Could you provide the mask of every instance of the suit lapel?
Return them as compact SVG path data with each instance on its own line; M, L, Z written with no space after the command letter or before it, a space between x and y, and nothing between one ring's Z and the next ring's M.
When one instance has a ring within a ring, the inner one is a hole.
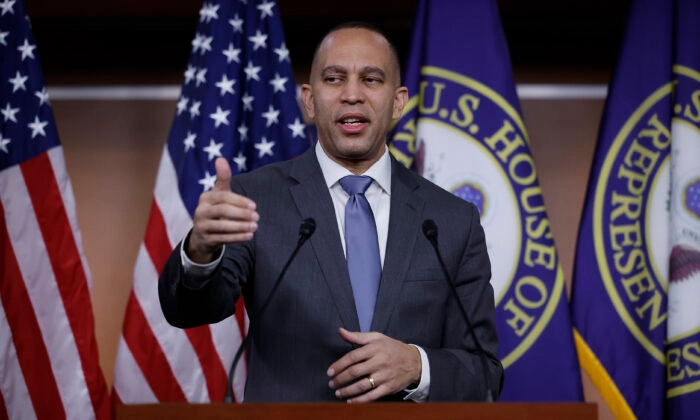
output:
M353 298L352 289L340 237L333 203L315 154L314 146L295 160L290 171L290 176L299 182L290 188L290 193L299 211L303 218L312 217L316 222L316 231L309 241L313 249L325 280L335 303L344 328L354 331L359 331L359 323Z
M420 232L421 226L420 219L425 201L414 192L418 185L412 174L392 157L392 181L391 200L388 235L385 258L381 281L372 324L372 331L385 332L408 270L409 262L417 236Z

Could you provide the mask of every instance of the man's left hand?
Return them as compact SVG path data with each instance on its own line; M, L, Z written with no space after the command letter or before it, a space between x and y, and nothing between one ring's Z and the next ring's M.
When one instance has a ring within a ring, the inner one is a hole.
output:
M359 347L346 354L330 366L327 372L330 379L329 386L336 391L336 397L346 399L349 403L374 401L384 396L394 394L407 388L412 384L419 384L421 376L421 360L419 350L414 347L376 332L351 332L340 327L339 333L344 340Z

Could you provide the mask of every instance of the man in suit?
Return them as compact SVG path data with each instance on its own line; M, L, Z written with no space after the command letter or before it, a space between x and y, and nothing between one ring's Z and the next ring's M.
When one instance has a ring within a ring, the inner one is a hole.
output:
M317 229L295 257L265 311L256 318L247 359L246 401L313 401L336 400L363 402L384 399L404 399L416 401L484 400L488 383L494 396L499 394L504 370L496 357L497 339L494 322L494 299L484 235L476 208L403 167L388 152L385 141L393 119L399 118L407 99L407 88L400 86L399 61L394 47L383 34L366 24L345 24L329 32L318 46L313 59L309 83L302 86L303 104L318 128L318 144L298 158L274 164L232 178L226 159L216 160L217 186L202 194L195 213L193 229L171 255L158 281L161 304L168 323L183 328L217 322L231 315L241 294L249 314L257 315L296 244L302 219L314 218ZM354 202L342 181L348 175L363 175L370 186L357 200L366 200L371 208L372 246L357 246L346 236L354 232L348 202ZM484 365L430 243L420 229L425 219L434 219L440 233L439 248L488 361ZM358 281L350 262L351 255L373 249L377 263L377 285L368 298L359 295Z

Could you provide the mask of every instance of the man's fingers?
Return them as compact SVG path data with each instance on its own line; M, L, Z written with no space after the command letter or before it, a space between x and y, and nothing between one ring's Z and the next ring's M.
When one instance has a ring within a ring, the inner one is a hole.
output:
M352 332L340 327L338 331L341 337L344 340L349 343L359 345L364 345L369 343L373 338L377 338L376 334L372 333Z
M329 386L334 389L343 387L377 370L379 366L372 359L374 349L366 347L359 347L346 354L330 366L327 372L330 378Z
M408 385L420 382L421 374L421 361L419 351L414 347L376 332L365 333L348 331L341 328L338 333L347 341L360 346L348 352L330 366L327 373L331 377L329 381L329 387L335 390L336 397L346 399L350 402L364 402L373 400L385 395L392 394L408 387Z
M356 364L365 360L371 356L371 351L364 346L371 343L375 339L381 338L380 334L373 332L366 333L349 331L341 327L338 331L340 336L349 343L358 346L331 365L327 371L328 376L332 377L343 371L350 366Z
M215 220L211 219L202 221L199 225L199 230L204 234L208 236L219 235L226 235L242 233L252 233L256 231L258 227L257 222L240 221L223 219ZM214 241L217 239L212 237L207 240Z
M218 157L215 162L215 166L217 179L215 184L212 190L217 191L230 191L231 174L232 174L228 161L222 157Z
M214 208L216 206L223 204L244 210L247 212L242 215L237 215L217 214L216 217L248 218L244 215L252 215L256 208L256 203L249 198L235 193L231 191L219 191L211 190L201 194L199 200L197 210L201 212L207 212L207 214L212 211L221 211Z
M215 251L221 248L221 244L247 241L252 239L254 233L258 228L259 215L256 211L256 203L251 199L233 192L230 187L232 174L230 166L225 158L220 157L215 160L215 168L217 179L213 189L200 195L199 202L195 210L192 233L190 234L187 254L195 262L202 263L211 262Z
M214 204L208 203L197 209L195 216L204 220L215 219L233 220L247 222L255 222L259 221L259 214L253 209L247 206L250 200L245 197L236 195L233 193L229 193L226 201L222 201Z
M231 180L232 174L230 166L227 160L222 157L218 157L215 162L215 167L217 179L214 186L211 190L200 195L200 204L205 203L213 204L226 203L252 210L256 208L255 202L244 196L231 192Z
M247 241L253 238L254 232L246 232L244 233L216 234L210 235L206 238L211 241L213 245L227 243L242 242Z
M375 400L387 394L387 388L379 381L381 380L371 376L364 376L352 384L340 389L336 390L335 394L337 398L346 399L348 403L355 402L367 402ZM370 379L371 377L374 382L374 387Z
M351 344L360 344L357 337L355 333L349 331L341 327L340 327L338 331L342 339Z

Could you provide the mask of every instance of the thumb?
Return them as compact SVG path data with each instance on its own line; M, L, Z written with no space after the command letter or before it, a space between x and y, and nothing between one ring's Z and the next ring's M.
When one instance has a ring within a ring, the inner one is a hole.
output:
M232 174L230 166L226 158L220 157L216 159L215 164L216 175L217 177L216 182L213 188L214 191L230 191L230 187L231 175Z

